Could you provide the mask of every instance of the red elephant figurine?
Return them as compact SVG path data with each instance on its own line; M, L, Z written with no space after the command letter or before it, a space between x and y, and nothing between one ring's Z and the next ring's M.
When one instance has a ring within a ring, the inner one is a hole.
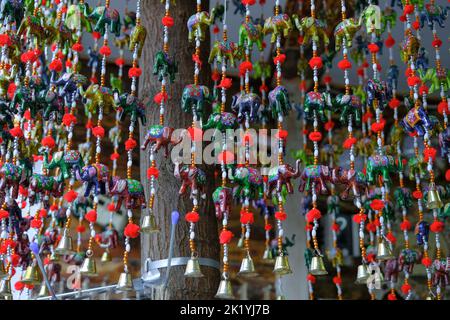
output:
M165 127L160 125L152 125L149 129L145 137L144 142L141 147L142 150L146 150L147 146L151 143L155 153L159 151L163 146L165 149L165 157L168 157L169 151L169 145L175 146L182 142L184 136L182 136L177 140L173 140L173 135L174 129L169 127Z
M189 187L191 188L191 193L190 195L192 199L200 192L202 199L206 199L206 194L204 190L205 185L206 181L206 173L197 167L194 167L189 165L185 165L181 166L179 162L175 162L174 176L181 180L182 184L179 191L179 195L184 195Z

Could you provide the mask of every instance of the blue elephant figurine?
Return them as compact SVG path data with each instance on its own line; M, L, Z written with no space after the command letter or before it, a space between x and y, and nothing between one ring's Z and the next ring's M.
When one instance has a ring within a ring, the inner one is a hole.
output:
M231 105L233 112L237 113L237 119L240 124L247 119L251 122L257 121L258 114L262 101L258 95L254 93L239 93L233 96L232 105Z
M183 89L181 105L183 111L195 114L201 119L203 117L204 109L204 103L212 103L214 100L209 88L207 86L191 84L184 87L184 91Z
M407 133L412 133L417 132L417 134L421 136L425 135L426 131L429 131L433 129L433 124L425 110L422 106L416 106L408 112L405 116L401 121L400 124Z
M417 244L419 245L423 245L425 240L427 242L428 242L429 232L430 228L428 223L425 221L421 221L417 223L415 229L415 233L417 240Z
M78 167L75 172L75 176L77 180L82 181L86 184L85 195L83 196L87 197L89 196L94 186L94 195L102 194L106 194L106 188L109 183L109 171L108 167L102 164L94 163L94 164L86 166L81 170Z

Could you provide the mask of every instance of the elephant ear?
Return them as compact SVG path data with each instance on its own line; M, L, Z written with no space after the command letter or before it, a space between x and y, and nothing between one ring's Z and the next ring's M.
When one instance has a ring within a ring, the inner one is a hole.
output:
M122 179L117 182L117 187L116 191L119 193L125 192L124 191L127 185L127 181Z
M58 151L60 152L56 152L53 156L52 160L56 162L58 162L62 159L63 153L62 151Z

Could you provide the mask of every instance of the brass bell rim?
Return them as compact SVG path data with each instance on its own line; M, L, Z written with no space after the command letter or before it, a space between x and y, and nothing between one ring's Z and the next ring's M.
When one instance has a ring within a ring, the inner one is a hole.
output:
M151 214L152 215L148 215L144 216L143 220L141 224L140 230L142 233L149 234L154 234L159 233L161 232L160 228L156 225L155 216Z

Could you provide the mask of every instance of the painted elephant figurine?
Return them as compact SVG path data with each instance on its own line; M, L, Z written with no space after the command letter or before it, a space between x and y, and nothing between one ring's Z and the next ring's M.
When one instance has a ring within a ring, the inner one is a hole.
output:
M44 120L48 121L50 119L51 115L55 115L55 119L58 124L61 124L63 116L65 112L64 108L65 104L64 99L60 96L54 90L50 89L48 90L43 90L39 92L37 99L37 103L41 105L43 112L42 116Z
M35 94L34 95L35 90L24 86L19 86L16 90L13 98L10 103L10 110L18 110L20 115L23 116L28 109L32 118L36 118L39 112L40 114L41 112L40 106L37 102Z
M413 202L412 194L410 189L405 187L398 187L394 192L394 198L396 202L396 207L400 209L405 208L409 208L412 206Z
M378 108L383 111L391 97L391 93L386 83L377 79L369 79L365 87L367 96L367 101L368 105L372 106L374 101L377 100L378 102Z
M450 71L443 67L437 73L435 68L428 68L425 72L419 69L418 72L422 82L426 83L429 87L428 93L431 94L440 90L443 85L444 91L448 91L450 87Z
M115 110L117 106L116 105L114 97L114 92L110 88L106 87L102 87L97 84L91 84L83 94L84 99L86 99L86 109L93 114L96 114L97 110L102 107L104 113L108 113L113 109Z
M57 79L56 78L56 72L52 72L52 74L50 82L52 86L58 87L58 95L64 98L69 106L71 105L73 100L78 100L82 93L82 86L87 83L88 79L84 76L78 73L71 72L67 72Z
M263 178L261 174L257 169L249 167L236 167L233 174L233 168L230 167L228 170L228 176L231 181L237 185L233 191L233 198L243 200L247 198L251 200L252 199L257 199L262 198L264 193L264 189Z
M325 112L326 109L330 109L332 106L331 96L327 93L316 92L314 91L309 91L306 95L304 106L304 113L307 120L313 120L315 114L319 120L323 122L327 122L327 118Z
M223 215L227 215L231 214L231 208L232 204L233 192L231 188L219 186L213 193L212 196L215 208L216 218L221 219L225 216Z
M153 75L158 75L160 83L165 78L169 78L170 82L173 83L175 79L175 76L178 71L178 65L176 61L168 56L168 54L163 51L159 51L155 56L154 60L153 69Z
M440 286L444 291L447 285L448 287L449 281L449 280L450 258L448 256L447 258L439 259L435 259L432 266L434 271L432 278L432 282L433 286Z
M300 170L300 165L301 161L297 159L295 170L291 165L287 164L280 165L273 167L269 170L268 179L268 194L271 195L275 189L280 194L284 185L290 195L294 192L291 180L299 177L301 173Z
M213 7L211 15L205 11L200 12L193 15L188 19L187 25L189 33L188 37L189 41L195 41L197 34L200 41L205 41L208 29L215 17L216 11Z
M84 30L89 33L93 32L92 31L92 27L90 22L88 18L91 13L88 3L79 4L73 4L68 7L65 18L65 26L71 30Z
M242 23L239 30L239 39L238 43L239 47L244 47L247 45L251 50L255 43L259 51L263 51L263 34L261 25L256 25L250 21Z
M149 129L144 139L144 142L141 147L142 150L146 150L148 144L151 144L153 149L155 153L159 151L163 146L165 150L165 157L168 157L169 151L169 145L175 146L182 142L183 137L180 137L179 140L174 140L173 134L174 130L173 128L161 126L162 125L152 125Z
M446 129L442 131L439 135L439 141L441 156L442 158L449 157L450 155L450 127L447 127Z
M130 36L129 46L129 50L133 53L136 47L137 47L138 51L137 49L138 58L140 58L142 54L143 49L147 36L147 30L144 26L140 25L136 25L133 30Z
M390 6L386 6L382 13L381 20L382 27L381 28L381 32L384 33L387 28L387 27L389 23L390 28L392 28L393 29L396 25L397 14L395 10L391 7Z
M205 188L206 180L206 175L204 171L197 167L194 167L190 165L186 165L180 166L179 162L175 163L174 175L177 179L181 180L182 184L179 191L179 195L185 195L188 188L191 188L190 197L193 199L197 197L200 193L201 198L204 199L206 198Z
M19 185L28 185L28 178L30 178L26 176L25 170L20 166L7 162L5 162L0 169L0 190L4 193L8 189L12 188L11 191L11 195L12 199L17 199L19 191Z
M377 183L377 178L381 175L384 181L389 184L391 183L391 179L389 174L397 172L402 169L402 162L395 159L392 156L386 155L381 156L381 155L376 154L368 158L367 165L366 173L369 184Z
M279 85L276 88L269 92L269 109L271 109L273 119L277 119L281 116L287 116L292 108L291 103L290 105L289 97L287 89L283 86Z
M411 181L415 181L416 179L416 175L417 175L422 179L426 178L428 172L427 169L427 164L425 163L422 154L417 157L416 156L409 158L408 163L409 172L408 176Z
M120 121L124 121L127 115L133 121L139 120L142 126L146 126L147 120L145 113L145 106L143 102L136 96L128 93L124 93L119 95L117 91L114 94L115 103L119 110L119 115Z
M42 42L46 39L44 37L46 33L45 24L43 24L41 20L42 16L40 15L35 16L29 15L23 19L17 31L17 35L20 37L25 37L29 38L36 37L38 42Z
M207 86L191 84L185 87L182 94L181 107L184 112L193 113L201 119L203 118L204 108L204 104L213 102L214 98L210 90Z
M277 39L278 36L282 36L287 37L292 30L293 29L293 25L290 18L287 14L279 14L274 16L266 18L264 24L262 32L265 35L272 33L271 39L271 43L274 43Z
M240 56L240 49L234 42L230 41L218 41L217 39L214 43L209 56L208 62L213 63L215 59L218 63L222 64L223 58L228 62L230 66L235 67L235 58Z
M103 195L107 193L107 188L109 185L109 179L110 179L108 166L98 163L94 163L94 164L86 166L82 169L78 168L75 171L75 177L78 181L82 181L86 185L84 197L88 197L91 193L92 189L94 188L94 195L103 194Z
M253 79L257 79L258 80L263 78L266 79L270 78L270 77L272 73L272 69L270 64L264 61L258 61L253 64L253 76L252 74Z
M423 245L425 241L428 242L430 228L429 224L425 221L421 221L417 223L415 227L415 232L417 243L417 245Z
M94 31L98 32L103 36L109 27L110 32L116 36L120 36L121 30L121 26L122 24L120 14L118 10L111 8L107 8L104 6L97 6L89 16L89 19L95 24Z
M202 130L207 130L213 128L218 130L222 132L224 132L229 129L236 129L238 125L237 119L235 115L233 113L225 112L215 112L217 113L212 113L208 119L207 123L202 126Z
M424 47L420 47L419 50L418 55L416 59L416 69L419 70L427 71L427 70L429 67L429 62L428 53Z
M0 6L0 20L4 22L7 17L9 22L14 22L18 25L21 23L24 17L25 11L24 1L22 0L2 0Z
M377 33L381 32L382 28L381 23L381 11L380 7L376 5L370 4L365 9L361 14L359 22L364 22L364 23L366 27L367 33L374 31Z
M262 102L260 96L254 93L243 93L241 92L233 96L231 108L232 108L233 112L237 113L237 120L240 124L247 120L253 122L257 120L257 114Z
M298 16L294 14L293 19L297 29L303 33L303 44L308 44L312 41L318 45L322 42L326 48L329 44L329 38L326 32L326 27L324 22L316 18L312 17L304 17L300 20Z
M38 196L43 202L45 208L48 209L50 205L49 198L48 196L51 196L55 198L58 198L62 196L64 191L64 182L58 182L56 178L40 174L33 174L30 179L30 191L28 199L31 205L35 204Z
M115 211L120 211L122 204L125 200L125 207L127 210L140 209L146 209L146 201L144 189L143 185L139 181L132 179L122 179L119 177L115 176L111 178L109 188L109 194L114 197L117 197L117 202L116 206Z
M391 282L396 283L398 279L398 275L400 271L400 266L397 259L395 258L393 259L388 260L385 262L384 275L384 279L387 281Z
M418 38L412 34L407 34L404 39L401 43L400 45L401 49L401 53L400 55L403 62L405 62L409 61L410 57L417 58L417 57L419 53L420 46L420 42Z
M87 65L90 69L97 69L99 65L100 61L100 54L96 51L89 47L88 49L88 53L89 59Z
M114 91L112 92L116 91L120 94L124 93L123 92L123 82L121 78L111 73L110 75L110 79L111 89Z
M331 170L331 179L332 183L337 184L341 184L345 186L345 188L340 195L342 200L347 200L351 190L353 193L354 197L361 197L364 193L364 195L368 196L369 187L366 176L362 172L351 169L347 170L340 167L336 167Z
M434 3L427 3L420 13L420 24L422 29L427 21L428 28L432 29L435 23L439 25L442 29L444 27L444 23L448 15L447 8L445 8L441 6Z
M44 151L44 168L50 170L54 169L59 168L60 174L58 178L58 182L68 179L72 176L72 170L76 170L84 167L84 162L79 152L74 150L69 150L67 151L61 151L54 153L52 159L50 163L48 161L48 153Z
M340 115L339 119L341 123L348 125L350 117L351 115L352 123L358 125L361 123L362 105L360 98L358 96L354 95L338 94L334 100L333 105L337 110Z
M331 180L331 173L329 167L324 165L309 165L304 168L303 172L300 177L299 192L310 191L314 185L317 193L320 193L325 195L329 193L328 186L327 188L326 182Z
M109 250L117 248L119 245L119 234L117 230L116 230L112 227L108 226L102 233L96 235L95 240L96 242L101 248Z
M403 249L400 253L398 259L399 267L401 271L405 271L409 274L412 274L414 266L416 263L420 263L422 259L422 254L419 252L415 250L411 249Z
M408 111L404 118L400 122L400 124L405 131L410 134L417 132L418 136L424 136L426 132L432 130L433 126L427 113L423 107L419 105Z
M335 44L335 50L340 52L344 40L347 49L351 47L354 35L359 31L361 27L361 23L356 21L354 18L347 18L338 24L334 30Z

